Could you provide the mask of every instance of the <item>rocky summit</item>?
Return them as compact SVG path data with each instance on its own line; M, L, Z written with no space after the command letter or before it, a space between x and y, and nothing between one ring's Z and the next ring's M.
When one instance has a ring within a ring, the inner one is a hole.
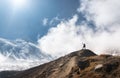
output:
M75 52L73 52L63 57L61 57L55 60L48 63L46 63L42 65L29 69L24 71L12 73L12 75L8 77L5 78L120 78L120 56L104 55L106 54L101 55L97 55L93 52L91 50L85 49L80 50Z

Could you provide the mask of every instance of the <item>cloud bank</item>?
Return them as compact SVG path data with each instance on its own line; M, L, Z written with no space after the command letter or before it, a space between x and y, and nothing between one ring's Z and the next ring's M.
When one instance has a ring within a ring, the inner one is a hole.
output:
M114 53L118 50L120 50L120 42L119 44L120 36L120 9L119 11L120 5L120 1L118 0L81 0L80 3L80 7L77 9L78 13L82 14L83 16L86 20L81 20L81 24L77 24L79 17L79 16L80 15L76 14L71 18L67 20L62 21L55 27L50 28L48 33L44 36L38 40L39 46L42 51L52 55L59 56L61 56L73 51L78 50L82 48L82 42L84 42L87 44L87 48L91 49L92 50L98 54L105 53L112 53L110 52L108 51L112 51L113 54ZM89 22L90 23L91 23L95 26L90 26Z

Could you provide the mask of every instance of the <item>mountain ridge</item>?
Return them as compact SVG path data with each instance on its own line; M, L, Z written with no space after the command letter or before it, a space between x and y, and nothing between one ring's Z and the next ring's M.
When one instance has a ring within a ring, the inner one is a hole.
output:
M38 46L30 42L24 41L26 40L19 39L12 41L6 39L0 38L0 71L11 70L23 70L39 65L49 61L52 60L52 56L48 54L44 53L40 50Z
M34 67L27 70L22 71L11 74L11 77L9 74L9 77L4 77L7 78L120 78L120 71L119 73L120 69L120 56L105 55L105 54L100 55L96 55L95 53L88 49L81 49L83 50L76 51L69 54L61 57L57 59L41 65L39 66Z

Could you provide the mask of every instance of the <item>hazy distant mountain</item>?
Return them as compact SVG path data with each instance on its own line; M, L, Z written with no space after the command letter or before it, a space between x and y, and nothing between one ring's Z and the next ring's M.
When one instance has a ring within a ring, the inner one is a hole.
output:
M22 70L32 67L36 66L40 64L42 64L51 60L52 59L50 55L46 54L41 52L38 46L30 42L26 42L26 41L20 39L13 41L8 40L6 39L0 38L0 71L7 70Z
M60 58L56 60L50 62L33 68L23 71L15 73L10 74L14 76L8 77L5 78L120 78L120 58L119 56L105 55L97 55L93 52L89 50L85 49L79 51L77 51Z

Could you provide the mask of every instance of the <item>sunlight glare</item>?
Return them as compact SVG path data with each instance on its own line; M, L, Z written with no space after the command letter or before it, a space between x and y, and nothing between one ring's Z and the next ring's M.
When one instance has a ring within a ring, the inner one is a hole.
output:
M27 1L25 0L12 0L12 3L13 7L18 8L24 7L26 5Z

